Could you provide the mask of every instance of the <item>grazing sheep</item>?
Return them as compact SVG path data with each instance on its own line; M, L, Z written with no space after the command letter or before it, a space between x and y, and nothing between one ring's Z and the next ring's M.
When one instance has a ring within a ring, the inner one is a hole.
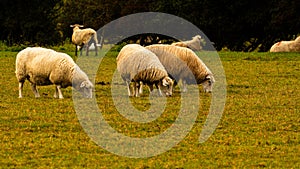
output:
M187 91L186 84L192 84L196 83L198 84L202 84L204 92L211 92L213 84L215 81L212 72L208 68L202 61L193 51L189 49L171 45L150 45L145 48L149 50L155 54L158 58L169 74L169 76L173 78L177 81L182 80L183 86L183 92Z
M154 83L158 90L160 96L162 96L161 90L167 96L171 96L172 92L173 80L168 76L167 72L156 56L152 52L137 44L130 44L123 47L119 53L117 57L117 68L121 75L121 76L126 83L128 91L128 95L131 96L135 95L137 98L139 95L139 90L141 81L142 82L149 85L151 92L153 89L152 87ZM134 92L132 95L130 89L130 82L133 82L134 86Z
M94 36L93 40L95 43L94 42L95 52L96 57L98 52L97 47L98 42L97 37L97 33L94 29L90 28L81 29L79 28L84 26L83 25L75 24L69 26L73 28L72 41L72 43L75 44L76 48L75 52L75 56L77 56L77 50L78 46L82 49L83 46L86 45L86 54L88 57L90 43L92 36ZM82 52L80 49L81 53L82 55Z
M65 88L69 86L73 86L77 90L85 97L90 98L92 97L92 93L93 85L89 80L86 74L78 67L73 60L69 55L52 50L39 47L29 47L17 53L16 62L16 76L19 82L19 98L22 98L22 91L23 85L26 79L31 83L31 87L36 97L40 97L36 86L43 86L48 85L55 84L56 86L54 97L62 99L63 97L61 90L61 88Z
M199 51L202 50L201 42L203 41L202 37L199 35L197 35L193 37L192 40L179 42L173 43L172 44L172 45L177 46L189 48L195 51Z
M270 48L270 52L300 52L300 36L298 37L294 40L290 41L281 41L276 43Z

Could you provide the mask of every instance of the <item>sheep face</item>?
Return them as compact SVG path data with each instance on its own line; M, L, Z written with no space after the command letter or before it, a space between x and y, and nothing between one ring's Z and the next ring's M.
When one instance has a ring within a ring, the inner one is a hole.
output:
M201 41L202 39L203 38L199 35L195 35L197 36L193 37L193 40L195 37L196 40Z
M162 92L163 93L167 96L172 96L173 84L174 84L173 80L169 77L166 77L161 80L161 83L158 84L160 89Z
M80 85L79 89L77 90L84 96L82 97L88 98L92 98L92 92L94 87L92 83L89 81L83 81Z
M203 85L204 92L212 92L213 85L215 81L213 76L212 75L208 75L208 77L207 75L205 79L203 83L202 81L202 87Z

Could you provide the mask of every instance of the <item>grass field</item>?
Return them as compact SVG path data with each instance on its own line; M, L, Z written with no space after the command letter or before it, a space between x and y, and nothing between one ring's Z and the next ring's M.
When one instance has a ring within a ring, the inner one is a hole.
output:
M84 131L77 118L72 99L72 88L63 89L65 99L59 100L53 98L54 86L39 87L41 98L35 99L28 82L25 83L23 96L22 100L18 98L18 83L14 74L16 52L0 52L0 97L0 168L300 168L300 77L300 53L258 53L224 52L219 53L225 70L227 82L227 97L225 110L216 130L206 142L200 144L198 138L209 110L210 95L200 91L201 105L196 122L187 136L177 145L165 153L149 158L129 158L115 155L95 144ZM97 102L105 118L116 130L129 136L138 137L148 137L156 135L162 132L172 124L178 114L174 111L180 98L180 94L177 90L172 97L167 99L166 111L156 120L148 124L140 124L129 121L122 117L115 108L110 94L111 88L110 84L111 77L116 67L115 58L118 52L110 52L101 62L102 66L97 73L95 81ZM145 96L140 98L130 98L132 105L141 111L149 108L149 98Z

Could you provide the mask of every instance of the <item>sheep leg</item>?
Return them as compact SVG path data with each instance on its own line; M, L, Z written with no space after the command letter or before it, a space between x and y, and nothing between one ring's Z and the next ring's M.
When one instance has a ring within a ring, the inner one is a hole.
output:
M148 84L148 87L151 94L153 90L153 84Z
M155 84L155 85L158 90L158 96L162 96L162 93L160 87L161 84Z
M79 50L80 50L80 56L82 56L82 51L83 47L81 46Z
M36 98L40 97L39 93L36 87L36 84L31 83L31 88Z
M86 46L86 56L90 55L89 54L89 46L90 46L88 42L85 46Z
M139 97L139 92L140 86L139 82L134 82L134 83L135 97Z
M75 56L77 56L77 45L75 45Z
M100 43L99 43L100 45L100 49L102 49L104 43L103 38L103 36L101 36L100 39Z
M22 98L22 92L24 81L20 81L22 82L19 82L19 98Z
M95 49L95 56L98 56L98 48L96 42L94 43Z
M58 98L58 90L56 86L55 87L55 92L53 97L56 98Z
M63 99L64 98L61 91L61 86L59 85L57 85L56 88L54 96L56 98L57 98L57 94L59 99Z
M130 83L131 82L126 81L126 84L128 92L128 96L131 96Z
M187 92L187 85L185 80L182 81L183 85L182 83L183 87L182 93L183 92Z
M140 84L139 89L139 94L143 94L143 82L140 82L139 86Z

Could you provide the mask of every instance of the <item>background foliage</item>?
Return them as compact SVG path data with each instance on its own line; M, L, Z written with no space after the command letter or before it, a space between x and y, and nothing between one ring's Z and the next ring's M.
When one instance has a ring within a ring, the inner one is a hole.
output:
M274 42L281 40L287 40L294 39L299 34L300 26L299 18L300 11L296 9L300 7L300 1L296 0L262 0L258 1L248 0L241 1L231 0L162 0L158 1L150 0L116 0L112 1L106 0L79 0L75 1L67 0L32 0L28 1L16 0L2 0L0 4L3 10L0 11L0 40L9 45L23 44L28 45L53 45L62 44L67 39L71 37L72 31L68 25L76 23L83 24L87 27L98 29L109 22L122 16L134 13L150 11L168 13L176 15L190 21L198 27L215 43L215 47L219 50L225 47L231 50L242 51L252 51L254 50L267 51Z

